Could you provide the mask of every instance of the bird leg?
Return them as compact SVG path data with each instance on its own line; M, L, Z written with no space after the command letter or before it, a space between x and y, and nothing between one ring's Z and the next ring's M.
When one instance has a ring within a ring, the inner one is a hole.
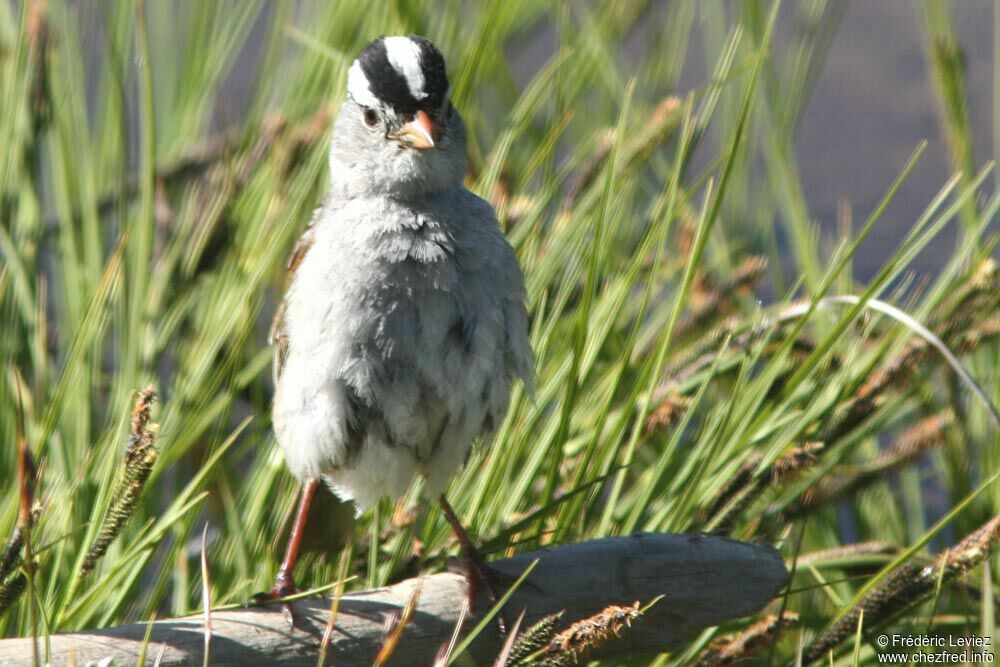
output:
M448 501L443 494L438 499L445 517L459 542L461 553L461 560L465 572L467 584L467 600L471 610L476 592L481 583L491 605L496 605L499 599L494 586L495 582L502 582L510 578L488 566L474 544ZM497 615L497 622L502 635L507 635L507 623L501 609Z
M319 484L318 479L310 478L303 484L302 493L282 563L278 571L273 585L268 592L254 595L254 602L260 603L269 600L279 599L298 592L293 579L293 571L296 564L310 506ZM292 625L294 621L290 603L285 602L283 606L283 612L286 619Z

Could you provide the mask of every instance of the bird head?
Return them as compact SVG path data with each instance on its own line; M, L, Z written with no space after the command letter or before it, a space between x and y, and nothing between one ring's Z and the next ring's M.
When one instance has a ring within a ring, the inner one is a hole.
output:
M378 37L366 46L348 70L347 94L334 128L331 144L331 180L353 194L385 194L405 198L430 194L462 181L466 168L466 134L462 119L451 104L450 89L443 56L429 40L416 36Z

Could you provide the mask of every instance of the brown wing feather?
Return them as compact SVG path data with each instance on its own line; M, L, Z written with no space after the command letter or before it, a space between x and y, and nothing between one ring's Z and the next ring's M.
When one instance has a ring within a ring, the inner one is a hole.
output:
M272 320L268 336L268 343L275 347L273 366L273 378L276 383L281 376L288 349L288 336L284 329L284 318L287 307L287 293L280 303ZM287 271L286 284L290 285L298 268L313 244L315 236L314 227L323 207L318 207L314 213L313 217L304 233L299 237L293 249L286 266Z

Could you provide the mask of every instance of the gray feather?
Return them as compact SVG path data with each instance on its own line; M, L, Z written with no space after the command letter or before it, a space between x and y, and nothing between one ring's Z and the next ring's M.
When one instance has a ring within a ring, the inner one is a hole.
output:
M465 130L456 112L439 144L428 151L403 149L366 128L348 101L336 123L331 148L331 182L328 196L309 230L308 249L298 260L277 330L282 359L274 409L275 429L291 470L300 478L324 476L338 494L355 500L362 509L384 495L400 496L414 475L426 476L429 493L441 492L477 437L490 435L506 414L512 381L519 378L530 391L533 385L533 360L529 340L523 275L513 250L501 233L491 206L460 185L465 167Z

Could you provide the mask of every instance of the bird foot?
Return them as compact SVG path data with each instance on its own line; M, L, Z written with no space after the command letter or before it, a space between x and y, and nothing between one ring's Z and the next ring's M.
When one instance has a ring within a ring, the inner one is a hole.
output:
M497 590L503 590L513 583L508 576L488 566L476 552L474 558L463 552L457 563L457 567L449 568L460 572L466 580L466 602L469 609L474 607L477 594L482 589L491 607L496 605L501 597L497 594ZM502 609L498 611L496 619L499 630L502 636L507 636L508 623Z
M458 562L461 573L465 576L467 584L467 601L469 608L473 608L477 592L482 589L491 607L497 605L503 593L517 582L518 577L509 575L489 566L476 550L463 550ZM497 613L496 620L501 635L506 637L510 626L504 612L501 608ZM521 585L538 590L537 586L526 581Z
M443 494L439 500L445 518L450 525L459 543L461 554L460 564L467 583L467 607L473 609L477 591L482 587L491 606L497 606L501 596L497 595L498 590L510 588L517 579L500 572L487 565L454 511ZM501 607L497 612L496 619L501 635L506 637L508 624ZM537 591L537 586L523 582Z
M256 593L251 596L251 602L246 606L260 606L282 599L300 592L296 586L291 575L280 569L270 590ZM294 627L295 616L290 602L285 600L282 604L282 612L285 620L290 628Z

